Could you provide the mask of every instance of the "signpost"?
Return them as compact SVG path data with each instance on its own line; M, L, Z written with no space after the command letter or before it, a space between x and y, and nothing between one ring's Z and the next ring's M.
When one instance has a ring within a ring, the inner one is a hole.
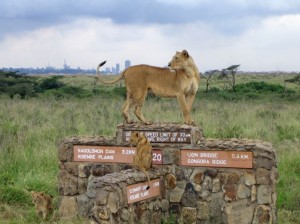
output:
M236 168L253 168L253 156L252 152L240 151L213 151L193 150L181 150L181 165L185 166L208 167L213 167Z
M73 152L74 157L74 161L79 162L87 162L110 163L125 163L132 164L133 162L133 158L136 153L136 148L134 147L109 146L96 146L78 145L74 145ZM152 154L153 160L153 164L155 165L159 165L163 164L162 155L162 150L156 149L154 149Z
M160 195L160 179L150 180L150 187L147 191L148 182L145 182L127 186L127 196L128 204L148 199Z

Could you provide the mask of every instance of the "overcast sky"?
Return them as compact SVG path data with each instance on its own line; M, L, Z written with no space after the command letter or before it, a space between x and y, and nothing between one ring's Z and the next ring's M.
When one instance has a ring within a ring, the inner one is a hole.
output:
M148 64L158 66L166 66L175 52L186 49L194 59L201 71L224 68L234 64L241 64L240 70L247 71L300 71L300 0L21 0L0 0L0 67L44 67L48 65L61 68L65 59L68 65L74 68L95 68L100 61L107 60L107 66L114 66L119 62L124 69L124 62L127 58L134 64Z

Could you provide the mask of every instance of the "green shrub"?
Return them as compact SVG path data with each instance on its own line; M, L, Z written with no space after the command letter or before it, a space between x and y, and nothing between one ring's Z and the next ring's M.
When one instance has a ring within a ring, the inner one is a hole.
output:
M113 88L113 93L115 93L115 94L123 96L125 99L126 97L126 88L125 87L121 87L117 86Z
M260 82L254 81L246 83L236 85L236 91L245 93L252 92L266 93L270 92L275 93L283 93L285 92L285 88L282 86L278 84L270 84L262 81Z
M219 92L220 90L220 89L216 87L213 87L209 89L208 92L214 92L212 93L216 92Z
M46 90L53 89L58 89L63 87L66 85L62 82L58 80L63 78L63 76L52 76L52 77L44 79L40 84L39 87L41 91L42 92Z

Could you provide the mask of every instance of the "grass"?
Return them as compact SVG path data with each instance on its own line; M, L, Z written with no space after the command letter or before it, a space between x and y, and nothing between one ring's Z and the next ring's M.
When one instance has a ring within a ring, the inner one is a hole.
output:
M97 88L99 92L97 96L90 95L84 98L79 98L63 95L59 98L54 94L44 94L37 98L21 99L17 97L11 98L0 94L0 215L1 223L39 223L30 198L29 191L44 191L57 197L57 179L58 163L57 156L58 142L66 137L88 135L96 135L115 136L116 125L123 122L120 111L123 105L124 97L121 93L114 94L111 87L104 89L98 84ZM259 139L273 143L277 153L279 176L277 187L278 200L277 205L279 223L300 223L300 156L299 152L300 138L300 100L279 97L271 94L252 99L246 96L239 96L223 93L227 98L217 95L200 91L195 102L192 114L197 124L203 128L206 137L223 138L244 138ZM182 118L177 101L173 99L148 99L143 109L146 118L154 122L182 122ZM90 77L65 77L64 81L75 86L80 86L89 92L94 86L88 82L94 82ZM69 223L82 223L82 219L76 219ZM275 84L279 79L276 75ZM52 223L51 220L43 223Z

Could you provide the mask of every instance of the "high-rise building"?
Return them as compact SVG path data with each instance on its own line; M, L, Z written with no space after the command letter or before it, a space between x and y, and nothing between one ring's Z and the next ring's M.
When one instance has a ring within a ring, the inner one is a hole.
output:
M120 64L118 62L116 65L116 73L120 73Z
M131 66L131 64L130 60L125 60L125 69L126 69Z
M63 69L66 70L70 69L70 66L67 65L66 60L65 58L64 62Z

